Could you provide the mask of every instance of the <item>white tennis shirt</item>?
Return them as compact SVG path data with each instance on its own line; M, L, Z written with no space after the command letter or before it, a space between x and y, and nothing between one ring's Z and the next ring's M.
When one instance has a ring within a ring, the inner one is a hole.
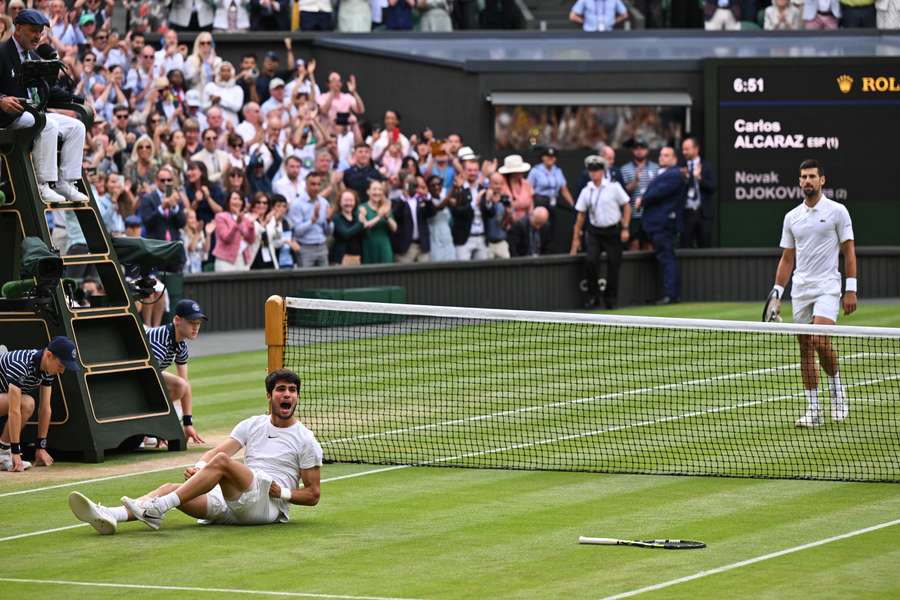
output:
M791 295L795 298L812 298L824 295L841 295L841 278L838 268L838 262L841 243L854 239L851 218L845 206L822 195L814 207L810 207L804 202L787 213L784 219L782 236L780 244L782 248L796 248L795 270L792 277L793 285Z
M282 428L273 426L269 415L260 415L243 420L235 426L230 436L242 444L245 450L245 465L255 471L265 473L283 489L297 489L299 485L299 470L322 466L323 453L320 445L311 431L299 422L290 427Z

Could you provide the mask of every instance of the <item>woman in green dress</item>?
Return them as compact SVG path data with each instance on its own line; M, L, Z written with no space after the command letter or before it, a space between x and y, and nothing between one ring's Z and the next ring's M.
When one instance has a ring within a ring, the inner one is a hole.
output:
M365 230L362 247L362 264L392 263L394 259L390 238L391 234L397 230L397 224L392 215L390 201L387 199L383 183L379 181L371 181L367 190L369 200L359 208L359 220L363 225Z

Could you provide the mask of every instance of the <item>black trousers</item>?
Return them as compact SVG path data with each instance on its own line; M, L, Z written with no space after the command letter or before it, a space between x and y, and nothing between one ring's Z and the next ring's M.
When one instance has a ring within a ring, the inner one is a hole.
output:
M588 292L593 298L600 298L598 282L601 253L606 252L607 266L606 284L603 296L606 304L616 305L620 268L622 261L623 245L621 239L620 226L619 224L604 228L599 228L588 225L586 233L587 246L585 264Z
M683 213L683 230L681 234L681 248L706 248L710 246L711 224L710 220L703 217L701 210L693 210L685 209Z

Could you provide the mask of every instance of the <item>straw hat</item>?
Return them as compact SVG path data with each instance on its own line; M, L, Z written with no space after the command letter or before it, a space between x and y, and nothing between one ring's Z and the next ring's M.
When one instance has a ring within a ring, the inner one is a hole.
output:
M515 154L505 157L503 164L498 170L500 174L524 173L529 171L531 167L530 163L526 163L520 155Z

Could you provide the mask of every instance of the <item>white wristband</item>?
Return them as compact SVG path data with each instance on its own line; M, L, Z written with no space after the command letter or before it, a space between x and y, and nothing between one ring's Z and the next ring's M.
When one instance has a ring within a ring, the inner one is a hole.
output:
M203 469L207 464L207 462L202 460L198 460L194 465L194 468L198 469Z
M847 277L845 284L845 292L857 292L857 278L853 277Z
M281 488L280 492L280 496L282 500L289 501L291 500L292 494L291 489Z
M783 297L785 289L784 287L777 284L773 285L773 290L777 292L778 296L777 296L779 300Z

